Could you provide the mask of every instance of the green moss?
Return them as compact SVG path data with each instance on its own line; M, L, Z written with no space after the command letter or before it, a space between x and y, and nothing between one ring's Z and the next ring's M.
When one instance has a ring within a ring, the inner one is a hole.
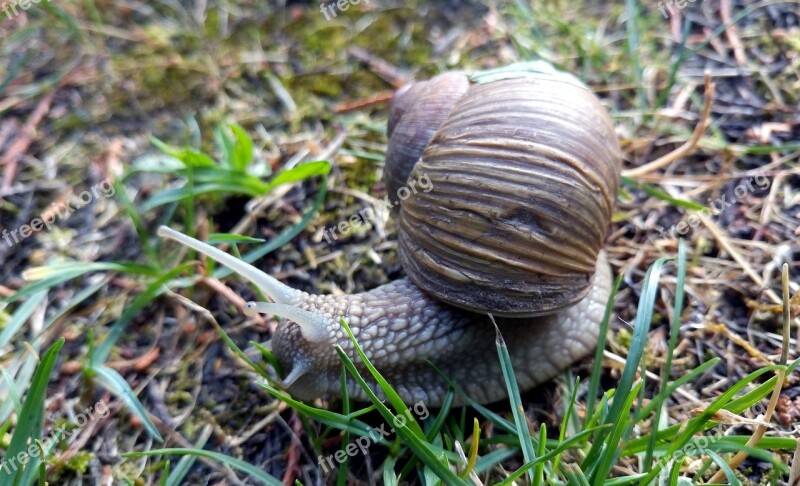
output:
M55 458L51 459L51 463L54 467L54 474L60 476L70 472L81 475L85 474L91 461L94 457L94 455L86 451L81 450L72 455L65 461Z

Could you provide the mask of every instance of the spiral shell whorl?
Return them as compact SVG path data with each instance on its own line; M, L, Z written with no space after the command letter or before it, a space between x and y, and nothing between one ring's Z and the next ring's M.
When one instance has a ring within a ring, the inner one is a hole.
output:
M613 126L607 112L588 88L555 76L541 75L497 80L471 86L450 110L404 181L427 175L434 189L416 194L401 205L399 250L406 272L416 284L443 301L466 309L508 316L542 315L573 304L585 296L591 286L596 261L611 218L621 167L621 156ZM407 110L395 129L389 147L414 115L416 107L433 104L420 92L414 107ZM437 92L427 91L429 98Z
M456 104L467 91L469 87L469 80L464 74L452 72L442 74L427 81L418 82L403 88L395 97L390 108L390 115L387 131L389 138L385 168L385 178L389 194L395 195L401 186L405 185L413 167L436 131L449 115Z

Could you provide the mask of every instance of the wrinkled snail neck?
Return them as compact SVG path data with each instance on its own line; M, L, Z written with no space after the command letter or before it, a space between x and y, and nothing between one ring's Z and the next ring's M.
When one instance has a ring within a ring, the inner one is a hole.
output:
M296 307L304 300L307 294L284 284L250 264L236 258L208 244L162 225L158 230L158 235L172 239L209 257L226 266L256 285L274 303L262 302L248 302L247 307L256 312L281 316L295 322L300 327L303 337L311 343L320 344L327 342L333 343L328 321L325 316Z

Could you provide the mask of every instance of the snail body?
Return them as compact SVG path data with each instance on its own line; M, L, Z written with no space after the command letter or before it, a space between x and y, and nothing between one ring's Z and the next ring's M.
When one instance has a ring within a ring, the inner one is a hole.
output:
M594 349L611 284L610 268L601 249L613 209L622 159L608 114L590 90L574 78L541 63L529 63L473 74L447 73L399 90L390 108L385 175L388 191L396 191L408 181L427 175L433 188L402 202L399 211L399 252L407 277L363 293L342 296L312 295L290 288L252 266L202 242L162 226L158 231L224 264L256 284L272 302L247 304L256 311L283 316L270 344L283 369L288 371L283 384L299 399L340 394L341 361L333 346L337 344L359 364L359 359L339 320L344 317L371 362L407 402L423 401L430 406L440 405L450 385L435 369L454 380L472 399L485 404L507 396L495 345L496 330L488 313L498 317L497 326L506 341L520 389L527 390L550 378ZM347 383L350 397L368 399L355 380ZM380 395L375 382L369 385Z

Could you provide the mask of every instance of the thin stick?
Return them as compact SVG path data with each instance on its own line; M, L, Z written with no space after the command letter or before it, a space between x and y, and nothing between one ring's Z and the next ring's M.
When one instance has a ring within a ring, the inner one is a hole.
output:
M790 303L788 269L788 264L784 263L782 270L783 316L783 340L780 365L786 366L788 358L789 344L790 312ZM785 377L785 368L776 370L777 380L768 404L767 409L763 417L763 421L768 423L771 419L777 404ZM759 425L745 446L749 448L756 447L766 431L767 427L763 425ZM731 469L736 469L750 454L744 451L740 451L730 460L729 465ZM709 481L709 483L720 483L725 477L724 473L720 468Z
M792 467L788 484L790 486L796 486L800 485L800 441L798 441L797 447L794 454L792 463Z
M734 248L729 239L707 214L702 211L696 213L701 222L705 225L715 239L720 245L731 257L734 262L738 263L744 271L760 289L765 289L764 292L774 303L779 304L783 300L771 289L766 288L764 280L758 275L752 267L736 248ZM800 329L800 318L796 317L794 320L797 328ZM797 340L800 341L800 335Z
M699 121L690 139L678 148L654 161L641 166L623 171L622 175L628 177L636 177L651 172L668 165L677 160L691 154L705 131L707 127L713 105L713 99L715 92L715 84L711 82L710 72L706 72L704 78L705 87L704 104L704 108Z

